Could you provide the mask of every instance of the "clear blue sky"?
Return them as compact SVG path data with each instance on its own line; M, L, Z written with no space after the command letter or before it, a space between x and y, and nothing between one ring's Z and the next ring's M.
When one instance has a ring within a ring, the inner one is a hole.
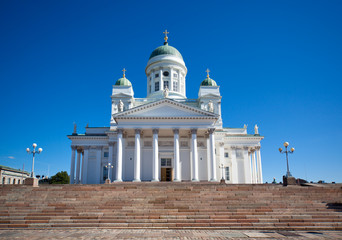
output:
M248 131L252 134L254 124L258 124L260 133L266 137L262 142L262 158L264 181L270 182L274 176L279 181L286 170L285 156L277 152L285 140L297 149L290 157L290 169L293 175L311 181L320 180L342 182L342 98L341 94L342 62L342 1L154 1L33 1L1 0L0 5L0 111L0 164L18 168L31 169L31 158L24 150L35 142L45 150L36 159L36 173L46 175L49 167L51 175L62 170L70 170L70 140L65 136L73 132L73 122L78 123L78 132L83 132L87 122L91 126L109 126L112 84L122 75L122 67L127 69L126 76L132 82L136 97L146 97L146 79L144 70L151 52L163 43L163 30L169 30L169 43L180 51L188 68L187 83L187 98L196 98L200 83L205 77L206 68L211 69L211 76L221 87L223 109L222 114L225 127L240 127L248 123Z

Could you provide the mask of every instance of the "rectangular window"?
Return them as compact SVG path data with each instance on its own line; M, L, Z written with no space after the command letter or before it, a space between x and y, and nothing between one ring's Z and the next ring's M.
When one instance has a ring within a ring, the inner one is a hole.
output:
M229 156L228 152L225 152L225 157L228 158Z
M103 168L103 181L105 181L107 179L108 175L108 170L104 165Z
M155 82L155 91L159 91L159 82Z
M177 73L174 73L173 76L175 78L179 77L178 76Z
M171 167L171 158L161 158L161 166L164 167Z
M169 81L164 81L164 89L166 89L166 87L169 88Z
M159 76L159 74L155 74L155 78L158 78Z
M106 159L109 155L109 152L104 152L104 156Z
M173 83L173 91L178 91L178 83L179 82L175 81Z
M225 167L225 180L229 180L228 181L230 180L229 167Z
M149 85L149 93L151 93L151 85Z

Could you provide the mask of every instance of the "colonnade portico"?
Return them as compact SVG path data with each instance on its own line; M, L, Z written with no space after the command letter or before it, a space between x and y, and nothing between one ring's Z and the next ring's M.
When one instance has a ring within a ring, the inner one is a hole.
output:
M142 130L147 131L152 131L152 177L151 181L160 181L159 143L158 140L159 134L162 129L152 128L154 129L138 129L134 129L135 138L134 151L134 182L141 182L141 136ZM174 174L172 180L176 182L182 181L181 172L182 171L180 163L180 145L179 138L180 130L185 130L187 129L172 128L174 140L173 149L173 166ZM122 178L123 174L123 158L124 146L123 142L124 134L123 136L124 131L130 129L118 128L117 131L117 146L116 169L116 176L114 182L120 182L124 180ZM197 133L198 129L190 129L191 134L192 172L191 181L199 181L197 143ZM216 165L214 129L208 129L209 135L210 151L211 151L209 160L211 168L210 177L209 175L207 180L216 181Z
M249 148L248 154L251 166L250 168L251 170L251 183L263 183L262 169L261 158L260 150L260 146L255 146L257 147L253 147Z

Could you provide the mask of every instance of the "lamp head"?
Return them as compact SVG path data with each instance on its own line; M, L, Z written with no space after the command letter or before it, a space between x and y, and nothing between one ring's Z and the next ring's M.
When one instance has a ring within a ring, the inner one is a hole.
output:
M38 151L40 153L44 150L41 148L39 148Z
M290 150L292 152L294 152L295 148L292 147Z
M28 148L26 149L27 153L30 153L30 149Z
M283 149L281 148L278 149L280 153L281 153Z
M38 147L37 146L36 142L35 144L34 142L32 146L34 147L32 148L34 148Z
M288 147L289 145L289 143L288 142L284 142L283 146L284 144L284 147Z

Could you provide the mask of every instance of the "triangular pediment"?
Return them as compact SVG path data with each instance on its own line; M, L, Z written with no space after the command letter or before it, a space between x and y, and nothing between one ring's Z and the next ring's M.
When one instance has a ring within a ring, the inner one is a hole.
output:
M193 107L178 102L170 99L163 99L158 101L150 103L134 108L128 110L124 112L116 113L118 114L113 115L114 119L133 118L135 119L140 118L165 118L169 119L178 118L176 119L183 118L210 118L215 119L219 117L216 114Z

